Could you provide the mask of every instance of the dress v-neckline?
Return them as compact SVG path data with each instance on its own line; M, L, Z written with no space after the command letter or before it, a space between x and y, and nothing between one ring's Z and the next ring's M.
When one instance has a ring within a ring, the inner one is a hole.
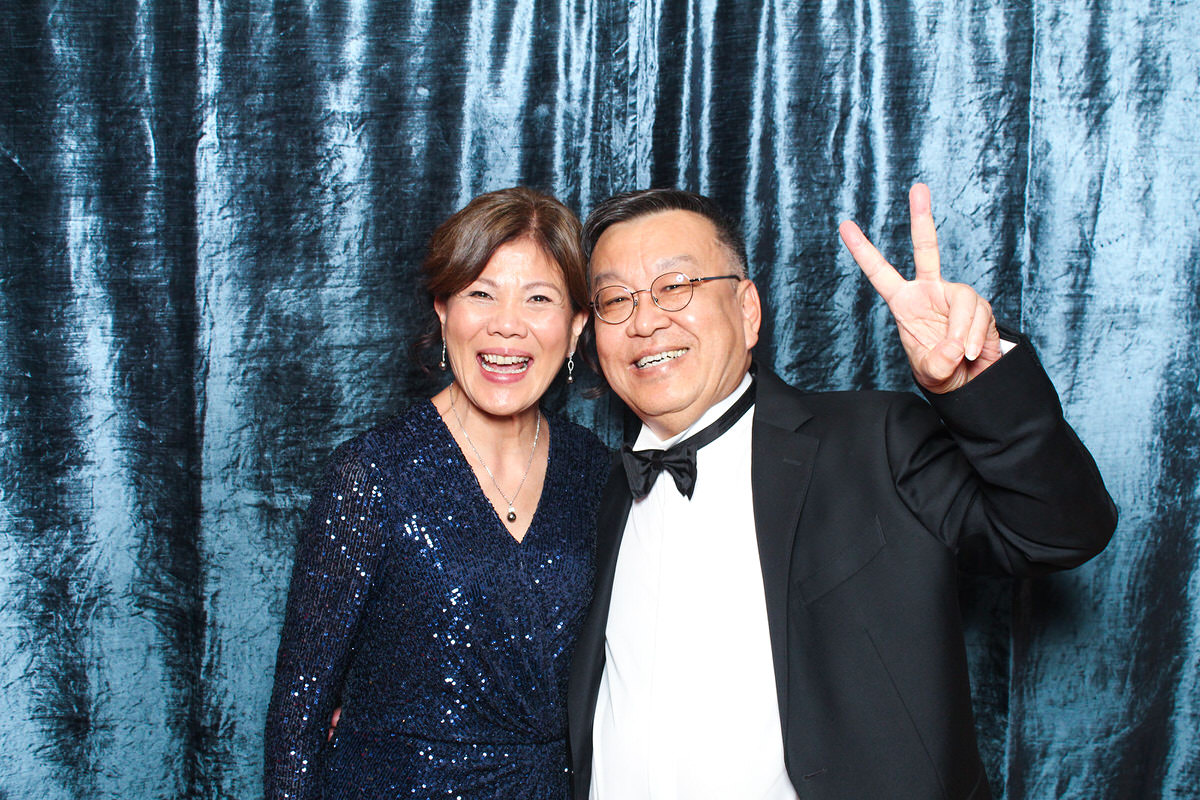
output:
M545 474L543 478L542 487L528 524L520 540L510 531L484 490L479 478L467 459L465 454L446 422L431 399L427 402L448 441L448 446L458 460L460 466L470 478L477 494L475 499L490 511L490 517L503 535L511 544L521 548L533 532L542 508L542 501L551 482L551 465L555 440L548 417L543 413L543 419L546 426L547 448L547 458Z

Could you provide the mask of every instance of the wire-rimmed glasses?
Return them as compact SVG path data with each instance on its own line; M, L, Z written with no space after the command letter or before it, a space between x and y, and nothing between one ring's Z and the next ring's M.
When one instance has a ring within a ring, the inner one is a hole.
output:
M620 285L603 286L594 293L591 306L600 320L610 324L619 324L629 320L637 306L639 293L648 292L655 305L664 311L675 312L682 310L689 304L693 296L695 286L709 281L726 279L741 280L738 275L727 275L693 278L682 272L673 271L658 275L647 289L632 290Z

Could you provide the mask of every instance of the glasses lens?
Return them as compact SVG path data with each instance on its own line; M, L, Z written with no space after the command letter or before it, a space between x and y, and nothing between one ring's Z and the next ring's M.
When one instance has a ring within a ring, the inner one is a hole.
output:
M672 272L657 276L651 287L651 294L656 304L665 311L678 311L687 306L692 297L693 285L689 276L680 272Z
M596 291L593 302L596 313L604 322L615 323L623 322L631 315L634 304L634 299L631 293L623 287L617 286L609 286Z

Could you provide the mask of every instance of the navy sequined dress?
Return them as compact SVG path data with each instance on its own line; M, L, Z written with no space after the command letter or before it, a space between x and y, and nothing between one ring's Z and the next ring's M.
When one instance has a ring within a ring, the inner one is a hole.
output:
M542 494L525 537L518 543L506 530L432 403L426 402L340 447L313 502L307 526L298 545L267 720L264 783L268 800L435 798L567 798L566 691L571 651L591 597L595 513L608 469L608 454L594 434L559 417L549 420L549 459ZM330 715L340 704L342 713L332 741L326 742Z

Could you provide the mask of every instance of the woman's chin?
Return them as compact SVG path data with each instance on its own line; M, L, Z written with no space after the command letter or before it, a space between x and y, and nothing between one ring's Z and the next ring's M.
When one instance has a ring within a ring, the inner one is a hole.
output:
M484 377L477 376L477 380L469 383L464 387L464 393L472 404L481 411L491 416L514 416L535 407L550 384L548 380L536 381L536 376L526 373L521 380L494 380Z

